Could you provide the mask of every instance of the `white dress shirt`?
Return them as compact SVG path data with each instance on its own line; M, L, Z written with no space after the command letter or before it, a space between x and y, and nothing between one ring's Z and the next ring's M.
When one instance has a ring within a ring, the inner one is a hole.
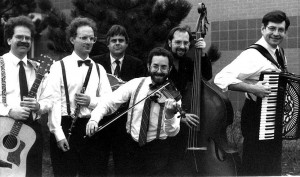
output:
M126 102L130 100L129 108L133 105L133 98L138 87L143 78L143 77L131 80L124 84L115 91L114 91L112 95L101 102L92 112L91 116L91 120L98 122L106 115L112 113L118 109L121 104ZM165 139L169 136L175 136L179 132L180 128L180 118L176 118L180 115L177 113L172 119L166 119L163 110L163 117L161 125L158 124L159 111L160 107L158 103L151 102L150 114L149 127L147 135L147 142L153 141L156 137L157 131L157 127L161 126L160 139ZM126 126L127 132L131 134L132 138L136 141L138 141L143 110L145 100L142 101L133 108L133 116L131 109L128 113L128 116ZM144 82L139 91L136 98L135 103L139 102L141 100L147 96L151 92L148 85L152 83L151 77L147 77ZM177 103L181 104L181 100Z
M110 54L111 68L111 72L113 75L117 65L115 61L117 60ZM124 58L124 56L119 59L120 63L119 66L120 64L120 72L121 70Z
M59 61L53 64L50 71L49 80L49 87L48 91L52 93L53 97L53 108L51 114L49 114L49 120L48 124L50 131L56 136L56 140L59 141L65 138L61 125L61 116L68 116L67 110L66 99L61 65ZM93 67L91 73L87 87L84 94L89 95L91 99L89 106L80 108L79 118L90 118L90 113L96 106L99 102L101 97L111 94L111 89L106 73L105 69L99 64L100 74L100 80L97 72L96 63L89 58L85 60L91 60L91 63L93 63ZM74 51L72 54L62 59L64 62L68 87L71 115L73 114L76 108L75 99L75 94L80 92L82 88L89 67L83 63L81 67L79 67L77 61L82 60Z
M259 81L259 77L262 71L275 71L280 72L281 70L275 65L263 56L258 50L254 49L248 49L243 51L239 56L228 65L219 72L215 77L214 81L216 85L220 87L223 91L227 91L229 85L244 82L250 84L255 84ZM276 49L272 48L265 40L263 37L255 43L261 45L268 50L272 57L276 60L276 56L275 53Z
M0 92L0 116L5 116L7 117L10 110L10 109L20 107L21 98L20 97L19 72L19 63L21 60L15 56L15 55L10 52L3 55L3 59L5 64L6 84L6 96L7 106L4 105L2 101L2 92ZM26 55L22 60L24 63L24 67L26 75L27 83L29 92L36 78L36 72L34 67L32 63L30 63L34 61L29 61L27 57ZM48 110L52 108L52 104L50 100L45 100L40 102L40 109L39 113L44 113L48 111ZM43 79L40 86L39 87L37 93L37 100L43 99L46 97L41 96L46 86L46 83L44 79ZM33 112L33 118L36 119L40 118L40 116L36 116L35 112L34 114ZM1 84L1 89L2 87L2 80L0 80ZM0 78L2 78L1 71L0 73Z

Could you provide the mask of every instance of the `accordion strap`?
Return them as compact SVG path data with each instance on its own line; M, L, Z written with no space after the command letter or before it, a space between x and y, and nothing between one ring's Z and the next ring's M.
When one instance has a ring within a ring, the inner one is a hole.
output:
M248 48L256 49L258 51L267 59L277 67L281 69L283 70L281 71L287 72L287 69L286 64L284 59L284 65L282 68L278 63L278 61L277 63L268 51L267 49L266 49L262 46L258 44L253 44L246 49L250 49ZM284 57L284 52L282 48L279 48L279 50L282 56Z

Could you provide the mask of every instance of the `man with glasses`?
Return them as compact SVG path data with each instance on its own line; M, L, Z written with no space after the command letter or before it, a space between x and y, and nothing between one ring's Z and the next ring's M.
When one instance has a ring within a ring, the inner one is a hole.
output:
M25 176L22 171L26 172L26 177L37 176L42 176L42 165L43 143L42 129L40 123L36 120L40 119L40 115L50 109L52 105L45 102L44 103L40 102L45 82L44 79L38 89L35 98L27 97L30 90L36 78L37 63L27 58L27 54L30 50L35 30L34 25L30 18L23 16L16 17L10 18L5 25L4 30L5 39L10 47L10 51L2 56L0 58L1 73L0 74L2 90L0 94L1 99L0 104L0 121L1 127L0 131L4 131L3 128L7 128L15 133L16 130L9 123L4 121L4 117L8 117L17 121L23 122L34 130L36 134L36 138L31 148L30 148L26 159L24 155L29 146L27 141L33 138L28 130L24 126L20 126L20 131L17 135L20 139L20 143L14 147L9 149L9 151L5 151L5 148L9 147L7 143L13 143L2 137L1 146L1 164L0 168L4 169L4 173L0 174L2 176L11 176L5 173L5 170L12 170L12 176ZM13 165L11 169L1 165ZM7 153L7 158L2 158L6 155ZM26 164L26 169L24 169L24 164ZM21 171L21 173L16 173Z
M129 38L125 28L120 25L113 25L108 31L106 35L106 40L109 53L104 54L99 56L91 57L95 62L101 64L109 74L112 74L116 77L126 82L134 78L141 77L146 75L146 66L141 60L130 55L126 54L126 50L129 44ZM124 115L104 130L103 130L99 136L101 140L100 145L101 146L100 150L104 153L103 164L100 168L104 168L104 172L108 170L109 158L110 154L112 154L114 165L114 174L117 176L127 176L129 171L127 143L130 138L126 132L126 120L127 114ZM129 104L124 104L118 111L120 113L127 110ZM106 117L100 124L108 120L117 116L117 114L113 114Z
M174 57L174 62L172 72L171 70L169 79L173 81L175 85L180 92L183 97L182 100L182 106L185 110L189 108L191 103L191 91L193 79L194 63L192 58L187 55L190 49L193 38L188 27L174 27L169 33L166 40L165 44L165 48L170 51L171 51ZM181 125L181 130L176 137L172 138L171 143L174 148L172 148L172 154L169 166L174 175L181 175L183 171L182 165L184 162L184 155L186 151L187 142L189 129L193 126L197 126L200 118L196 115L191 113L186 113L186 118L181 118L181 122L186 125ZM203 79L207 80L211 79L212 75L212 71L211 62L208 58L204 52L202 52L201 68L202 72ZM199 38L194 45L197 48L203 49L207 46L203 38Z
M242 165L242 175L266 176L281 176L281 163L282 141L273 141L263 146L258 141L258 132L254 130L259 126L260 106L256 100L267 96L271 93L271 89L269 85L264 82L259 81L260 74L264 71L276 71L278 72L286 70L286 61L283 52L279 52L281 49L278 45L282 42L286 35L290 22L288 18L284 12L278 10L267 13L264 17L263 16L261 29L262 37L254 44L266 50L264 51L270 55L271 59L267 58L255 48L249 48L244 51L232 62L216 75L214 82L224 91L231 90L235 91L246 92L246 99L242 110L241 121L242 134L244 138L243 146Z
M181 104L180 99L177 103L173 98L169 98L159 101L156 96L144 100L144 98L156 89L162 86L166 83L170 72L172 68L173 58L172 54L164 48L154 48L149 54L147 63L148 71L150 76L137 78L131 80L121 86L108 98L108 97L93 110L92 116L87 126L87 134L91 136L97 131L99 121L106 115L112 113L118 109L120 105L130 100L129 107L135 105L132 110L128 112L126 127L127 132L131 137L129 144L130 150L129 162L132 172L127 176L169 176L168 171L168 165L170 146L168 136L175 136L179 131L180 127L179 113L176 113L176 106Z
M74 47L74 50L72 54L53 64L50 71L48 91L52 93L53 101L53 108L49 117L49 121L48 125L51 133L50 140L50 145L51 159L54 176L99 176L103 175L99 163L102 158L99 153L99 148L97 142L97 136L90 138L84 138L86 134L85 128L92 111L99 103L102 97L111 94L111 88L104 68L100 65L93 62L89 57L92 48L97 39L95 36L97 34L97 30L95 22L88 18L82 18L78 17L71 22L67 29L68 38Z

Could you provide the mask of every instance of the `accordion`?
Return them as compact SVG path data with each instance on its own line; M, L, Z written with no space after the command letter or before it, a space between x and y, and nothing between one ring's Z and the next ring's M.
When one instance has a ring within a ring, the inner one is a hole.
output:
M260 76L260 80L268 83L271 88L271 94L267 97L262 98L258 100L261 106L260 114L259 131L259 140L285 139L298 139L300 135L299 125L300 93L300 76L294 75L290 73L268 72L262 72Z

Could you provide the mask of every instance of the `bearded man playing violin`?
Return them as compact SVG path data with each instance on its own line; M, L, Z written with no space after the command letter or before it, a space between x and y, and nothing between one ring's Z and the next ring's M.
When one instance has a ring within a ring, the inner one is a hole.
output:
M121 104L130 100L129 107L135 105L128 113L126 127L127 133L131 140L129 144L130 154L129 163L131 166L130 176L142 176L146 175L153 176L168 176L167 165L169 157L170 146L168 137L177 135L180 129L180 120L178 117L177 108L181 103L180 99L177 101L172 98L167 98L162 102L156 100L144 99L156 89L163 87L168 79L169 74L172 68L173 60L172 54L164 48L154 48L149 54L147 63L148 71L150 76L133 79L121 86L111 95L102 100L102 103L97 106L92 113L86 128L86 135L91 136L98 131L98 123L104 116L112 113L118 109Z

